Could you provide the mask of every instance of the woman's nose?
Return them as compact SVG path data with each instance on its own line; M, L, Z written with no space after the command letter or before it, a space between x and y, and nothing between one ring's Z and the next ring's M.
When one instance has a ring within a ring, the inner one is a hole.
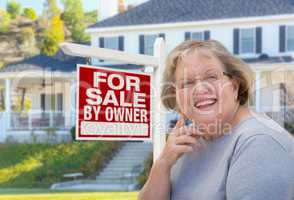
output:
M208 93L212 88L209 88L213 86L209 84L209 83L201 81L198 80L196 84L194 85L193 90L193 94L195 94L199 95Z

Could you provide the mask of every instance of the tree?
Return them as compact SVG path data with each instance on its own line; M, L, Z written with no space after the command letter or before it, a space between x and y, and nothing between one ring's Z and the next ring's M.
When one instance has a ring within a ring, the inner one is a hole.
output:
M59 43L64 41L64 36L63 23L59 16L54 16L50 21L49 27L43 33L43 35L41 45L41 51L43 54L51 56L55 54L58 50L58 45Z
M6 11L10 14L11 18L15 19L16 17L20 15L21 11L21 5L16 1L14 0L10 0L12 1L8 1L6 10L8 10Z
M64 12L62 16L62 18L66 25L69 29L70 30L73 41L78 42L84 42L88 40L87 36L84 31L85 31L86 26L84 22L85 21L85 17L83 9L81 0L62 0L62 2L64 6Z
M46 20L50 20L51 19L55 16L59 16L61 13L60 9L58 8L56 0L45 0L44 2L44 6L43 15Z
M11 21L10 16L5 10L4 10L0 9L0 33L5 33L9 31L10 19Z
M46 55L51 56L55 54L58 50L58 44L54 38L55 37L53 37L47 32L45 32L42 38L41 47L40 46L41 53Z
M44 11L43 16L48 23L46 23L45 30L43 31L40 48L41 49L41 53L51 56L55 54L58 50L58 44L63 41L64 41L64 35L63 22L60 17L60 13L61 13L57 5L56 0L46 0L44 6Z
M51 21L49 28L49 30L48 30L50 34L54 37L57 42L59 43L64 41L64 34L63 23L60 17L61 16L54 16Z
M37 18L37 15L34 9L32 8L25 8L23 11L23 16L24 16L29 19L34 20L38 19Z

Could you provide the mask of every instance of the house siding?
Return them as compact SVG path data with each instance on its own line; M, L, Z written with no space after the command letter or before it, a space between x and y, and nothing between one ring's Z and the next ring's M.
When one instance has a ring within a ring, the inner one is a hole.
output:
M288 19L272 21L271 23L259 23L261 22L252 23L247 22L235 24L234 23L221 25L222 24L215 25L211 25L201 26L201 24L197 27L178 28L168 29L156 29L150 30L146 29L143 31L129 31L123 32L124 36L125 51L133 53L140 53L139 48L139 35L157 34L164 33L165 37L166 45L166 49L167 53L172 50L175 46L184 41L188 32L209 31L210 39L214 39L219 41L231 52L233 52L234 46L233 30L237 28L239 29L246 28L255 28L260 27L262 31L261 38L261 53L264 53L268 54L270 56L288 55L292 52L280 52L279 45L279 36L279 25L293 25L294 17ZM115 33L106 33L92 34L92 41L97 41L99 37L115 36L119 36L119 33ZM257 57L260 53L254 53L248 57ZM247 58L249 55L243 55L241 54L238 56Z

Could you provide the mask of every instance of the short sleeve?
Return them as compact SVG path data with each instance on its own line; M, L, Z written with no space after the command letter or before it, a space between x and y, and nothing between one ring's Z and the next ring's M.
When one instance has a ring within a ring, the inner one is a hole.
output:
M269 135L261 134L259 135L255 135L250 137L244 141L233 155L229 169L226 186L226 190L227 200L294 200L294 162L293 157L290 157L290 153L286 151L281 144Z

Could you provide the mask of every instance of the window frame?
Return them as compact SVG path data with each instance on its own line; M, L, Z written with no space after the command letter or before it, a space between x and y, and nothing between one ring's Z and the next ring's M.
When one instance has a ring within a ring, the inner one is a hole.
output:
M256 53L256 28L254 27L250 27L246 28L239 28L239 54L242 55L255 55ZM248 30L249 29L253 31L253 46L252 50L254 51L250 52L245 52L245 54L242 50L242 34L243 36L242 32L245 30Z
M115 36L111 36L113 37L104 37L104 48L115 50L119 50L119 37ZM107 43L108 45L110 40L115 40L115 45L117 46L110 48L112 47L107 46Z
M198 39L197 40L205 40L204 37L204 31L192 31L190 32L191 36L190 36L192 40L195 40L193 37L193 34L201 34L201 39L196 38Z
M154 51L154 46L153 46L155 41L158 36L158 34L145 34L144 37L144 55L153 55ZM149 44L148 42L147 44L147 38L149 38L149 41L151 37L154 37L154 41ZM151 49L150 53L148 50L150 50Z
M59 112L63 112L64 110L63 104L64 98L64 94L62 93L54 93L56 94L48 93L41 93L40 96L40 106L42 111L45 112L52 111ZM44 94L44 104L43 106L42 97ZM62 104L59 104L60 103Z

